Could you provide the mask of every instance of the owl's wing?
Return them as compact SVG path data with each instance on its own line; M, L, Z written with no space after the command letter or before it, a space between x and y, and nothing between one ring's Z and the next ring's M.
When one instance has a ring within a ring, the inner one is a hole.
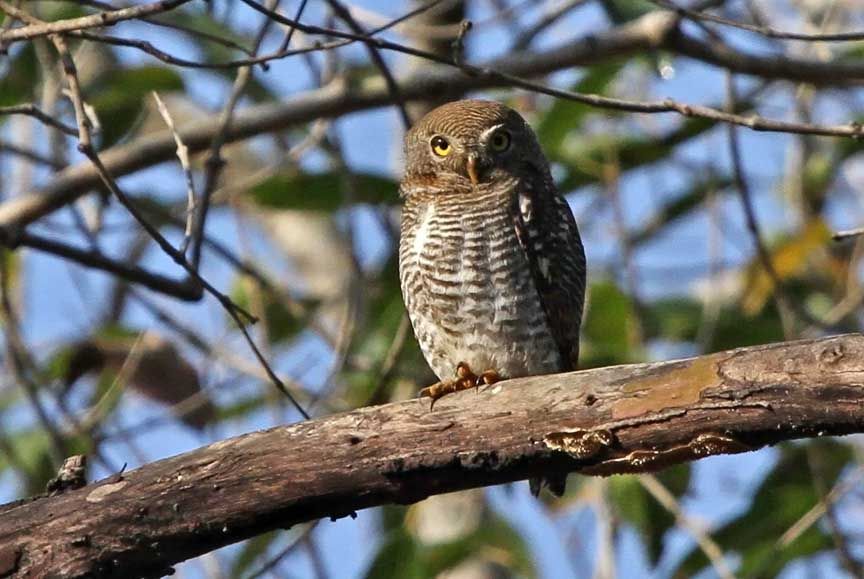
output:
M567 202L557 191L550 178L537 175L536 179L524 179L514 197L514 220L517 237L528 259L534 281L550 327L565 367L561 370L574 370L577 366L579 351L579 335L586 284L586 261L583 247L575 220Z

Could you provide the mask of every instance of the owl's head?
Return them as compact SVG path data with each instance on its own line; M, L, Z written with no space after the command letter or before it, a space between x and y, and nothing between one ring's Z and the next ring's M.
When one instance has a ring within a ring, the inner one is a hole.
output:
M473 187L511 177L523 176L532 169L543 173L547 171L546 162L531 128L517 112L498 102L479 100L461 100L445 104L431 111L411 128L405 136L405 178L434 177L458 186Z

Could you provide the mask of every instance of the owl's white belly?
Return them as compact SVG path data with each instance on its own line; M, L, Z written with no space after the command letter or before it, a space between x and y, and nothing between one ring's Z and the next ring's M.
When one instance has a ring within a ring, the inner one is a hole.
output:
M400 277L411 321L422 350L432 369L440 379L452 378L459 362L465 363L476 373L495 369L503 378L556 372L562 369L561 357L548 326L542 304L530 273L530 267L519 243L505 204L490 209L488 204L482 216L467 211L449 212L430 205L421 210L416 227L402 238L400 248Z

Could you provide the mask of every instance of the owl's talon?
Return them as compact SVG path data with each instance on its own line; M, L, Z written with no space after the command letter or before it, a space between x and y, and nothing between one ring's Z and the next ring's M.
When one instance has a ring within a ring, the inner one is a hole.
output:
M485 371L479 375L474 374L467 363L461 362L457 365L455 373L457 378L449 380L443 380L421 390L419 396L431 398L430 411L434 406L435 402L442 397L459 391L474 388L479 392L480 385L490 385L501 380L500 374L496 370L490 369Z
M480 379L478 381L478 387L481 380L484 385L491 385L499 381L501 381L501 377L497 371L493 369L490 369L485 371L480 375Z

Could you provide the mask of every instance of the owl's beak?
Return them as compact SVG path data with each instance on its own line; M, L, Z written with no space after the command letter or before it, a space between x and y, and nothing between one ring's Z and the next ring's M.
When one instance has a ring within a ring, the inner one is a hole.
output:
M468 154L467 163L466 167L469 178L474 186L478 185L479 183L478 166L477 168L478 161L477 156L472 154Z

